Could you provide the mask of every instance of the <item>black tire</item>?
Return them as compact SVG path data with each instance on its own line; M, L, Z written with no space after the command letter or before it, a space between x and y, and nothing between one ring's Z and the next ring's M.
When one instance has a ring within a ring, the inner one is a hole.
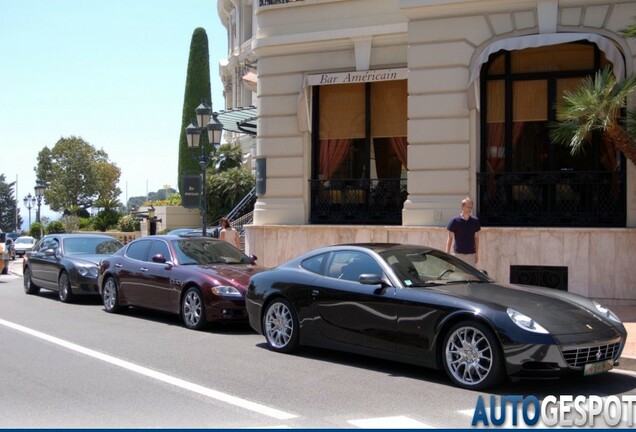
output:
M59 300L65 303L69 303L73 302L74 298L71 287L70 278L66 271L62 271L59 277L58 282L58 294Z
M36 285L32 282L31 272L30 267L26 267L23 271L23 278L24 290L26 294L31 295L37 295L40 291L40 287Z
M505 377L505 371L503 357L498 340L490 329L482 323L470 321L464 321L453 326L445 336L442 348L442 361L444 369L455 385L469 390L482 390L499 384Z
M195 287L190 287L183 297L181 308L181 315L185 326L190 329L197 330L201 330L207 327L208 323L205 313L205 308L203 299L200 290Z
M1 274L3 275L7 275L9 270L9 260L5 260L4 263L5 264Z
M102 290L102 299L105 311L111 313L118 313L121 309L119 302L119 289L116 280L112 277L108 277L104 283Z
M265 338L270 349L277 352L286 353L291 353L298 349L300 332L299 322L296 311L287 300L281 298L274 300L267 305L263 318L262 327Z

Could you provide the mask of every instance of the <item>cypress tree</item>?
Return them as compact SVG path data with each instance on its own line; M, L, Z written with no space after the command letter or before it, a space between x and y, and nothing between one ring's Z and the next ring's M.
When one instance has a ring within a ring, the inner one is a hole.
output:
M197 174L201 172L198 158L193 157L192 151L188 149L185 129L191 122L196 121L195 109L202 102L212 106L211 96L208 39L205 30L199 27L194 30L191 41L186 80L179 145L178 183L180 193L183 199L182 176ZM205 150L209 154L211 147L208 142L207 133L203 133L200 138L200 145L204 146ZM199 149L197 155L201 154Z

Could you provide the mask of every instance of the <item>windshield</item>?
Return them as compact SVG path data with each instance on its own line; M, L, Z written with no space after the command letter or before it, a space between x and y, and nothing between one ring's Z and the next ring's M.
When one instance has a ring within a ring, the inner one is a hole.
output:
M76 238L64 238L63 243L64 251L66 255L93 254L98 254L109 255L118 251L123 245L118 241L114 239L95 238L83 237Z
M15 240L16 245L17 244L34 244L35 240L34 238L29 238L21 237Z
M202 238L183 238L185 239L172 241L175 249L179 263L183 265L228 264L245 264L253 262L249 257L233 246L226 242Z
M492 282L486 275L463 261L455 257L437 250L412 248L414 249L395 249L379 253L393 269L396 275L406 287L465 282Z

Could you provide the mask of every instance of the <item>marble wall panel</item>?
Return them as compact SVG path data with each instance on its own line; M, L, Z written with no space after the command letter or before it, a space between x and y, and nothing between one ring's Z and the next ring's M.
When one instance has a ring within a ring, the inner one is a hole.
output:
M563 240L563 264L568 267L568 290L575 293L587 296L589 295L589 261L590 239L588 233L584 231L574 230L565 230Z
M564 258L564 236L562 231L549 230L547 231L543 231L539 233L540 247L540 259L539 261L541 265L559 266L563 266Z
M616 244L616 239L613 230L608 232L590 232L589 236L590 240L589 265L589 277L588 284L590 288L595 290L595 297L600 298L613 298L614 292L615 279L614 268Z

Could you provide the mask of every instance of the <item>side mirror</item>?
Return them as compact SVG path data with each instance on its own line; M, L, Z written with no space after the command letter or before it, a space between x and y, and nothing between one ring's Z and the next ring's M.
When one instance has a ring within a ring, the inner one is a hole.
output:
M251 261L252 264L255 264L258 258L256 258L258 257L252 254L250 254L249 257Z
M362 284L367 285L385 285L385 283L381 276L376 274L361 274L359 277L358 281Z
M162 255L164 254L157 254L152 257L152 262L157 263L162 263L162 264L167 262L166 258Z

